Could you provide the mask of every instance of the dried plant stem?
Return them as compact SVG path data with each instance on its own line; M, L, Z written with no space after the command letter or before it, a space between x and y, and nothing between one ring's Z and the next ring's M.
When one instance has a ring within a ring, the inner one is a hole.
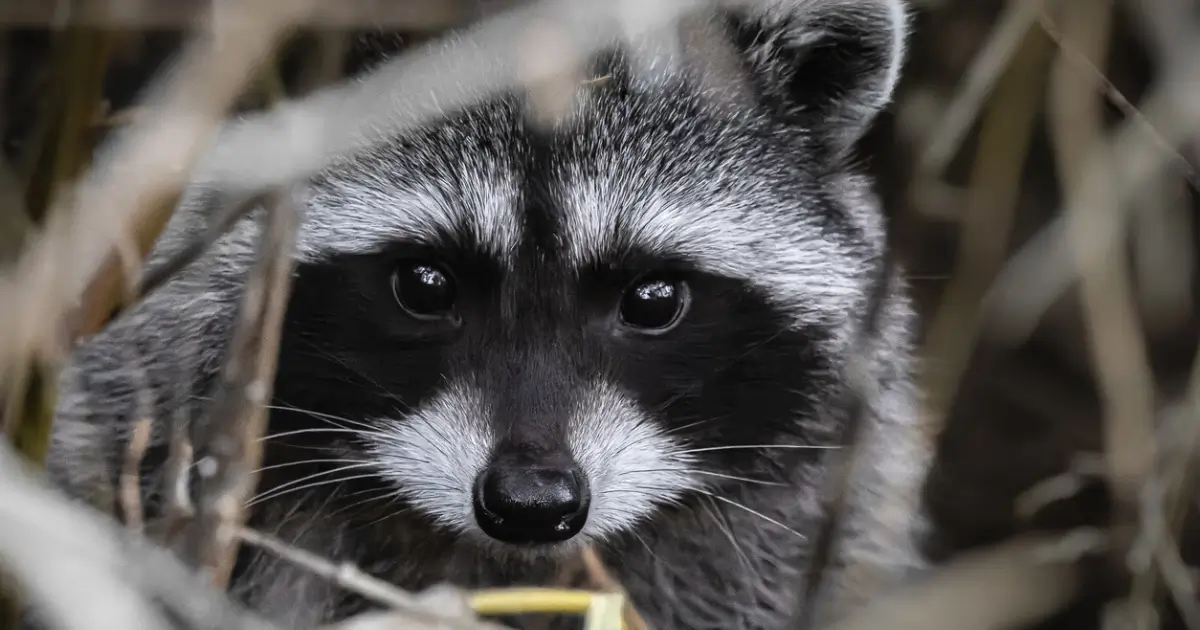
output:
M1146 123L1171 144L1193 136L1200 130L1200 61L1200 47L1189 41L1191 54L1182 56L1190 65L1170 69L1141 103L1142 119L1127 121L1106 141L1090 149L1077 187L1090 192L1069 197L1062 218L1052 221L1010 258L990 290L988 301L996 322L989 333L997 342L1016 343L1028 336L1043 312L1071 286L1077 270L1086 269L1116 255L1122 223L1111 218L1089 222L1090 236L1081 234L1071 247L1062 248L1062 240L1068 237L1068 217L1072 216L1087 220L1093 199L1101 196L1100 203L1113 205L1121 216L1132 209L1129 201L1153 178L1171 164L1173 154L1161 151L1158 142L1147 136Z
M261 194L251 196L241 203L234 204L210 219L207 229L197 238L167 260L148 270L143 275L136 293L139 299L144 297L160 287L189 265L201 257L208 249L237 223L257 208L268 202L270 194Z
M27 463L41 465L44 461L49 448L51 427L53 420L56 383L54 370L43 361L35 360L28 369L22 371L8 383L4 422L8 440ZM19 586L4 575L0 575L0 628L17 630L24 605Z
M194 449L187 433L186 425L181 417L173 417L171 421L167 460L164 466L164 512L160 519L150 527L150 537L168 547L195 515L195 508L191 500L190 487L190 474L193 462Z
M1013 53L1013 61L1000 79L994 98L988 106L972 171L957 249L957 266L928 324L928 333L921 355L927 359L922 381L929 427L939 427L958 389L959 380L970 359L983 318L981 303L990 283L1003 264L1020 194L1020 183L1042 98L1045 80L1044 69L1051 53L1048 39L1037 31L1026 31L1022 47Z
M1077 590L1079 578L1071 564L1049 552L1048 541L1018 540L957 557L924 580L906 587L892 595L875 599L824 630L875 630L881 628L892 630L991 630L1022 627L1042 619L1063 607Z
M452 628L477 629L484 625L470 620L464 620L443 616L426 608L418 597L397 588L362 571L350 563L336 563L306 551L291 546L267 534L241 527L237 532L237 536L246 543L268 551L283 559L306 569L317 575L329 580L338 586L379 604L403 613L431 626Z
M41 221L49 209L57 188L75 179L87 165L92 148L91 123L101 103L103 84L113 40L112 32L89 27L73 26L60 36L60 56L55 68L56 78L48 114L41 119L41 132L47 136L33 145L41 149L33 158L26 200L29 214L34 221Z
M1093 364L1105 406L1104 439L1110 485L1114 500L1114 523L1120 528L1138 523L1142 508L1140 497L1153 472L1155 453L1154 430L1154 384L1128 267L1123 256L1109 256L1086 267L1079 257L1085 326L1089 335ZM1097 178L1091 189L1080 189L1084 164L1090 149L1102 145L1103 114L1090 77L1079 74L1063 54L1056 65L1054 98L1051 103L1052 131L1062 182L1070 197L1079 201L1067 205L1074 212L1067 217L1076 250L1081 250L1097 237L1115 239L1123 232L1115 225L1122 220L1119 207L1112 202L1115 195L1106 178ZM1086 5L1070 4L1063 6L1063 39L1072 42L1088 58L1105 59L1114 6L1111 0ZM1144 575L1136 578L1127 607L1135 613L1131 618L1144 622L1157 603L1151 579ZM1126 550L1124 543L1115 545L1118 552ZM1107 166L1101 162L1093 163L1098 169Z
M220 123L221 116L283 33L310 9L315 0L250 0L224 4L229 19L221 22L226 31L192 41L166 79L151 87L145 112L132 127L122 131L98 158L97 167L69 194L63 195L52 211L45 232L26 250L13 270L0 278L0 295L21 297L0 303L0 377L36 348L62 352L62 334L72 339L99 329L116 310L130 282L117 243L132 243L132 249L144 256L165 224L190 167ZM83 307L77 318L64 322L60 315L68 312L83 293ZM75 211L86 202L87 212Z
M120 502L126 525L134 534L142 534L144 527L144 517L141 499L141 479L139 471L150 439L152 420L148 417L142 417L134 424L123 462L119 483Z
M581 554L581 559L589 580L594 587L606 591L625 595L625 590L618 580L611 576L595 549L589 546ZM626 598L624 609L622 614L626 630L649 630L649 626L631 601Z
M1167 138L1163 137L1138 109L1108 78L1096 64L1104 58L1104 52L1099 50L1087 50L1072 42L1076 39L1065 34L1044 10L1038 17L1038 23L1045 33L1055 42L1060 54L1058 62L1064 73L1068 69L1088 76L1093 85L1089 87L1077 81L1072 81L1073 87L1081 92L1095 90L1101 93L1107 101L1117 109L1125 119L1140 125L1145 133L1156 142L1164 153L1171 156L1173 162L1194 189L1200 190L1200 174Z
M1136 521L1138 492L1150 472L1154 461L1154 385L1127 265L1123 256L1110 256L1090 262L1080 254L1081 295L1093 362L1106 408L1105 444L1119 524L1128 524ZM1077 252L1093 245L1096 238L1115 239L1121 232L1117 225L1122 219L1109 178L1097 178L1089 188L1082 189L1082 169L1089 149L1102 145L1102 113L1099 100L1089 88L1092 81L1065 65L1058 65L1052 111L1052 128L1061 174L1070 198L1079 202L1068 204L1072 243ZM1091 57L1103 58L1106 50L1112 9L1112 1L1064 5L1064 33Z
M14 27L111 26L136 29L188 28L219 2L212 0L121 0L113 10L104 12L89 10L88 2L72 4L71 10L63 11L59 3L46 0L7 0L0 4L0 26ZM440 30L457 24L465 17L460 9L461 3L442 0L398 0L382 2L378 0L340 0L329 4L319 15L304 19L302 23L325 27L396 28L408 30Z
M192 536L186 545L188 559L210 574L216 585L226 585L232 570L237 546L236 532L245 520L244 505L256 486L267 419L266 405L271 398L284 314L287 303L294 264L293 253L299 226L299 206L289 196L281 195L266 205L266 220L259 260L250 272L240 306L239 318L232 336L230 353L222 374L222 383L209 414L207 433L197 446L199 481L197 516Z
M134 127L129 130L130 138L137 138L139 130L144 141L152 131L163 133L164 143L157 147L149 147L129 157L167 159L176 169L166 169L136 162L112 165L128 172L137 172L139 166L163 174L160 181L151 180L143 189L142 213L132 221L131 232L138 256L144 257L166 224L187 175L185 167L195 160L206 145L203 139L217 131L222 115L250 78L261 71L262 63L273 51L276 43L307 10L312 0L289 0L282 2L257 1L222 5L220 24L229 26L212 33L208 40L185 56L175 78L189 77L192 82L169 85L171 95L160 111L145 117L149 121L144 128ZM108 255L102 268L86 291L79 333L86 334L97 330L107 322L120 302L121 288L136 281L120 271L117 254ZM161 149L166 155L157 155L153 148ZM167 124L180 126L167 128Z
M983 48L976 56L964 77L964 82L947 108L941 123L935 129L919 159L917 170L920 178L938 179L957 153L963 140L1017 51L1021 49L1046 0L1009 0Z
M197 170L197 183L213 184L233 193L260 191L309 177L340 156L367 148L392 135L505 90L522 85L554 80L576 67L600 47L676 23L682 17L717 2L747 6L763 0L658 0L654 11L623 17L635 4L541 0L491 18L463 32L462 37L418 46L410 53L385 63L353 82L346 82L284 103L270 111L246 117L224 130ZM513 51L512 42L526 36L530 24L553 23L573 45L559 55L540 58L536 64L529 64Z

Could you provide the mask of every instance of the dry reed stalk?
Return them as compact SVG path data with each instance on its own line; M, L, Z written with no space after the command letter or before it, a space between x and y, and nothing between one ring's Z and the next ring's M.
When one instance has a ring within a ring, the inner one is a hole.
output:
M7 0L0 4L0 26L27 28L31 27L60 28L71 26L106 27L145 30L169 28L187 28L225 0L120 0L112 11L97 12L87 3L74 3L64 9L63 2L47 0ZM297 24L336 28L379 28L425 30L439 30L458 24L466 17L464 3L444 0L341 0L335 3L331 2L318 14L300 19Z
M125 455L119 480L119 494L122 511L126 525L132 533L142 534L144 529L144 513L141 498L141 480L139 470L149 444L152 426L152 418L143 415L134 425Z
M625 590L618 580L611 575L601 559L595 549L589 546L580 553L583 567L593 588L608 592L619 593L625 596ZM627 599L622 613L626 630L650 630L649 625L637 610L632 601Z
M1045 78L1044 69L1051 53L1048 40L1038 31L1024 31L1025 35L999 80L993 97L987 106L960 224L955 270L927 324L928 333L920 354L925 362L921 381L928 427L933 430L940 426L956 394L961 376L969 362L981 327L985 320L981 303L993 278L1004 262L1019 201L1021 180L1043 95ZM1011 7L1027 6L1030 0L1012 0Z
M957 153L963 141L1013 57L1022 46L1046 0L1010 0L992 30L982 50L976 55L964 77L964 81L949 104L918 159L918 180L937 180Z
M221 385L207 414L206 432L196 446L199 481L196 518L191 538L185 543L186 557L210 576L217 585L225 587L232 572L237 548L237 531L246 519L244 505L255 489L262 456L262 439L268 425L266 406L271 398L284 314L290 293L292 271L295 264L293 254L300 223L300 207L289 193L276 196L264 206L266 221L260 244L259 259L248 275L231 341L231 349L221 375Z
M1138 316L1128 267L1123 256L1112 256L1089 267L1080 267L1084 322L1089 338L1093 365L1104 405L1104 442L1109 481L1114 500L1114 525L1122 528L1138 522L1139 492L1151 474L1155 457L1154 430L1155 407L1153 399L1156 389ZM1119 234L1120 210L1110 201L1116 196L1110 187L1098 185L1088 190L1080 189L1082 170L1089 151L1103 142L1102 104L1091 79L1077 72L1069 60L1060 58L1054 69L1054 89L1051 104L1051 131L1061 178L1068 193L1068 208L1075 210L1068 218L1075 249L1080 251L1096 238L1116 238ZM1063 40L1070 40L1087 58L1104 59L1107 51L1113 8L1111 0L1088 5L1064 5L1062 18ZM1139 596L1137 604L1148 609L1150 601ZM1114 548L1121 554L1126 545L1117 543ZM1105 168L1104 164L1093 162L1094 168Z
M1027 626L1062 608L1077 590L1079 579L1073 564L1076 553L1073 549L1056 549L1074 541L1017 540L959 556L920 581L873 600L822 630L992 630L1011 630ZM1087 539L1082 546L1089 550L1094 543Z
M554 80L586 60L585 56L608 44L670 25L687 15L718 2L734 5L753 5L763 0L661 0L652 11L640 11L637 3L595 3L572 0L543 0L482 21L452 40L442 40L418 46L413 51L378 66L355 82L346 82L285 103L269 111L246 117L224 130L197 170L196 182L215 185L234 193L261 191L297 181L317 173L333 159L369 147L400 132L513 87ZM554 24L573 45L559 56L526 65L511 44L526 34L530 24Z
M133 242L128 248L144 256L169 218L174 199L187 179L189 167L203 149L207 137L217 130L221 117L259 63L293 23L309 11L314 0L249 0L229 4L230 19L222 25L228 32L211 34L191 42L166 78L153 85L145 102L147 114L123 132L99 155L96 167L71 191L56 202L44 231L24 253L13 268L0 278L0 378L34 352L63 352L64 340L99 329L113 313L132 279L125 276L120 244ZM64 322L61 316L71 311L82 293L83 301L77 319Z
M456 596L460 601L450 609L459 612L449 614L436 612L425 605L420 596L407 593L386 582L373 577L352 564L334 562L311 553L291 546L284 542L262 532L241 528L236 534L243 542L268 551L282 559L301 567L371 601L403 614L425 626L436 628L450 628L482 630L488 628L499 630L499 627L476 620L464 614L471 612L465 597L461 592ZM446 591L453 594L458 591Z
M1179 153L1161 151L1161 140L1172 146L1200 133L1200 47L1194 40L1185 44L1190 54L1180 54L1180 67L1166 69L1139 106L1142 117L1125 122L1102 143L1090 150L1079 183L1080 193L1060 215L1085 217L1088 206L1080 205L1098 195L1097 189L1111 191L1113 198L1101 202L1116 205L1121 216L1133 210L1129 202L1150 181L1172 165ZM995 323L988 332L993 340L1013 344L1029 336L1042 314L1072 285L1078 269L1088 269L1114 255L1117 233L1098 234L1069 248L1061 247L1068 233L1065 217L1052 221L1011 257L989 291L988 301ZM1123 229L1123 223L1108 221L1109 228ZM1087 228L1104 231L1104 224Z
M87 167L92 148L91 123L101 104L104 80L113 43L113 33L101 29L75 26L58 36L58 58L54 64L55 75L47 111L38 121L41 138L34 137L33 150L23 157L30 161L29 185L25 196L29 215L36 223L42 221L50 208L57 188L69 184Z

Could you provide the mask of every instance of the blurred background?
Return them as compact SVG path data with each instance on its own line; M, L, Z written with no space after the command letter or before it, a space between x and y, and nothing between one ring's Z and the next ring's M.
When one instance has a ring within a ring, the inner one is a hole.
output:
M895 258L906 267L922 317L923 382L931 409L929 429L939 453L925 496L943 537L932 551L947 554L1000 541L1026 529L1065 529L1108 522L1120 490L1098 481L1104 458L1145 438L1118 428L1122 418L1157 418L1181 406L1199 423L1192 382L1197 345L1196 172L1200 111L1200 1L1183 0L925 0L916 3L909 59L896 100L863 144L860 158L877 179L891 222ZM114 0L127 19L97 22L98 0L0 0L0 257L11 257L25 230L41 221L55 187L85 170L93 144L140 115L134 104L141 89L178 47L186 24L206 3L200 0ZM310 92L516 1L342 0L323 29L305 28L272 60L237 106L243 112ZM1069 479L1068 489L1023 510L1030 489L1046 479ZM1187 523L1180 541L1182 557L1194 566L1200 554L1198 529ZM1094 244L1081 275L1072 261L1075 242ZM1197 494L1184 483L1178 501L1194 511ZM1097 593L1120 585L1100 578ZM1195 595L1196 571L1188 581Z

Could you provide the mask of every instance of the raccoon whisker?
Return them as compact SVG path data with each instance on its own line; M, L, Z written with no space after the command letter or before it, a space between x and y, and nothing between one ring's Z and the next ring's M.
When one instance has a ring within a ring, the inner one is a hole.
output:
M654 503L676 506L682 505L681 497L674 496L678 489L671 487L660 487L649 486L639 489L634 489L628 488L603 492L602 495L614 495L618 496L627 495L636 495L650 497Z
M696 474L761 485L772 486L785 486L789 484L769 480L757 479L703 470L689 469L687 473L692 474ZM621 471L618 476L652 473L672 473L677 474L681 472L677 469L665 468L658 468L654 469L642 469Z
M732 527L727 520L716 507L715 501L710 497L703 497L708 500L700 502L705 510L712 518L717 527L729 541L735 553L748 573L753 574L754 572L752 564L734 535L732 531Z
M331 428L308 428L270 434L266 435L259 439L263 441L280 438L310 433L350 433L356 435L367 435L368 433L359 429L339 427Z
M280 402L264 405L264 409L302 414L314 418L328 421L340 428L347 429L358 427L370 432L378 432L378 427L363 421L302 408ZM196 400L212 402L212 397L196 396Z
M780 528L807 541L807 536L791 528L776 520L733 500L702 490L697 491L712 498L742 510Z
M389 488L369 488L348 494L340 498L347 498L364 494L369 495L364 498L345 505L341 506L325 515L327 517L332 517L336 515L356 509L368 504L385 501L395 493Z
M665 562L655 553L653 549L642 536L633 530L627 531L638 543L642 545L650 556L654 561L656 565L666 567L671 566Z
M343 357L329 351L311 340L303 339L302 341L309 347L326 358L333 361L353 375L364 380L369 385L375 388L379 394L393 401L401 404L404 408L401 412L406 414L411 412L411 406L407 404L401 399L368 374L353 365Z
M363 528L369 528L379 523L403 514L411 512L411 508L406 507L386 513L382 516L371 521L363 526Z
M801 445L779 444L759 444L755 445L729 445L721 446L696 448L678 452L677 455L688 455L697 453L739 450L760 449L768 450L773 449L821 450L836 450L842 448L840 445Z
M275 486L270 489L258 494L247 503L247 508L261 501L274 496L279 492L295 486L300 486L310 480L330 475L336 474L343 471L369 467L374 465L365 461L328 470L321 471Z
M782 330L773 333L767 337L751 344L743 353L729 360L712 371L704 378L686 387L658 406L658 411L662 411L682 398L693 394L704 386L706 382L719 375L726 370L730 369L759 349L770 343L783 334Z
M446 450L446 444L453 443L454 437L445 433L443 427L435 423L426 423L419 426L429 429L437 439L429 440L429 442L437 452L442 457L452 461L454 456Z
M378 427L362 421L329 414L281 404L265 405L266 409L292 412L306 415L315 418L329 421L333 423L341 423L342 428L356 427L360 427L366 430L376 432L378 431Z
M735 481L768 486L787 486L788 484L782 482L756 479L752 478L700 470L690 470L691 473L718 478Z
M250 507L269 500L276 499L285 495L329 485L362 479L379 478L378 472L372 472L366 474L335 478L295 487L280 491L280 487L273 488L247 503L245 507ZM305 478L309 480L312 476Z
M257 473L270 470L310 464L329 463L362 463L362 460L357 459L337 458L329 459L311 459L285 462L261 467L252 472Z
M703 419L670 429L664 432L660 435L667 436L679 433L703 424L711 422L711 419Z

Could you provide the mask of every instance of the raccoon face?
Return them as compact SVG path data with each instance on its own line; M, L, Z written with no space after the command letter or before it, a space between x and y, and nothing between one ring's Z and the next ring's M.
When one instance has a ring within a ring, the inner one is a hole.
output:
M846 338L857 323L882 245L878 214L864 181L846 168L845 155L890 94L902 50L904 15L898 1L790 0L753 13L721 13L707 23L735 55L741 99L711 98L712 72L683 56L669 64L634 64L617 51L597 59L594 71L606 79L581 88L572 115L552 128L533 123L521 94L480 105L342 163L312 182L300 246L302 255L286 325L276 390L279 405L306 413L275 412L273 431L313 424L322 446L351 453L356 474L455 535L506 549L554 549L623 532L667 506L744 485L787 478L795 467L818 456L839 420L827 410L838 390Z

